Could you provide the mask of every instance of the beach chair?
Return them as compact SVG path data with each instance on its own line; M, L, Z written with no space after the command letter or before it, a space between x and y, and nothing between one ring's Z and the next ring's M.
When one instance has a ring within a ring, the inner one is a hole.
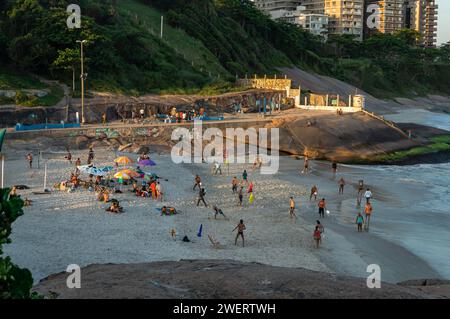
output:
M220 249L221 247L220 241L219 243L214 237L212 237L209 233L208 235L208 239L209 239L211 243L213 248L216 249Z

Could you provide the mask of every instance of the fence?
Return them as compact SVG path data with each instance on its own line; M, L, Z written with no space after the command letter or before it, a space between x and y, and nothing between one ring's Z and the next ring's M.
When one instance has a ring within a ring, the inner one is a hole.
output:
M25 131L41 130L50 129L54 129L75 128L79 128L81 124L77 123L63 123L59 124L39 124L27 125L17 124L15 128L16 132Z

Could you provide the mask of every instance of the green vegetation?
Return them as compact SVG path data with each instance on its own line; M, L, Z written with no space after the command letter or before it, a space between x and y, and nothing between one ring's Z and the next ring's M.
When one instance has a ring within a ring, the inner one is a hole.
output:
M31 294L31 291L33 280L31 273L28 269L22 269L12 263L10 257L2 257L3 254L2 245L11 243L10 237L12 230L12 223L23 214L22 210L24 203L18 196L14 197L9 197L10 189L0 189L0 299L22 299L37 298L39 297L35 293Z
M83 16L82 28L69 30L65 24L67 18L66 7L72 1L64 0L8 0L0 3L0 65L11 65L14 70L23 70L48 78L60 80L72 86L72 74L76 74L78 85L80 49L77 40L86 39L86 71L88 75L88 89L138 95L146 93L218 93L232 88L235 76L275 74L278 68L295 66L347 81L379 97L409 96L420 95L432 92L450 94L450 44L439 49L417 47L417 33L409 30L404 30L391 35L378 34L363 42L358 41L348 36L331 36L327 43L294 25L273 21L261 12L248 0L120 0L79 0ZM0 68L0 86L19 88L12 78L5 77ZM160 15L164 15L164 38L160 38Z
M413 148L408 150L394 152L394 153L379 156L374 159L375 162L396 162L417 156L422 155L430 154L439 152L450 151L450 136L445 135L443 136L439 136L431 138L430 140L432 143L428 145L420 147Z

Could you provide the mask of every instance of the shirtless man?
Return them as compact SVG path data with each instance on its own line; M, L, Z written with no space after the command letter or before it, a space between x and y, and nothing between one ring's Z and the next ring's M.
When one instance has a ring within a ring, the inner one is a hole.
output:
M310 198L310 202L312 198L314 195L315 200L317 200L318 189L316 185L314 185L311 189Z
M29 163L29 168L32 169L32 167L33 157L31 153L30 153L28 154L27 155L27 159Z
M339 181L339 195L343 195L344 191L345 182L344 178L341 178Z
M243 247L245 247L244 232L246 229L246 227L243 220L240 220L240 222L235 228L232 232L235 232L233 231L238 230L235 241L235 245L237 245L237 241L240 235L242 237Z
M297 218L296 214L295 213L295 202L293 198L294 197L290 197L290 218Z
M319 217L324 218L325 216L325 214L326 202L324 198L318 203L319 211Z
M303 173L308 173L309 165L309 160L307 156L305 156L304 161L304 168L302 172Z
M232 184L232 190L233 194L237 193L238 187L238 179L235 177L233 177Z

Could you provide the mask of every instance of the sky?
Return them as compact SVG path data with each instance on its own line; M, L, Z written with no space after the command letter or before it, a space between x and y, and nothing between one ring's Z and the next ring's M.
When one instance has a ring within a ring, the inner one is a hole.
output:
M445 43L450 41L450 0L435 0L438 5L438 41L438 45Z

